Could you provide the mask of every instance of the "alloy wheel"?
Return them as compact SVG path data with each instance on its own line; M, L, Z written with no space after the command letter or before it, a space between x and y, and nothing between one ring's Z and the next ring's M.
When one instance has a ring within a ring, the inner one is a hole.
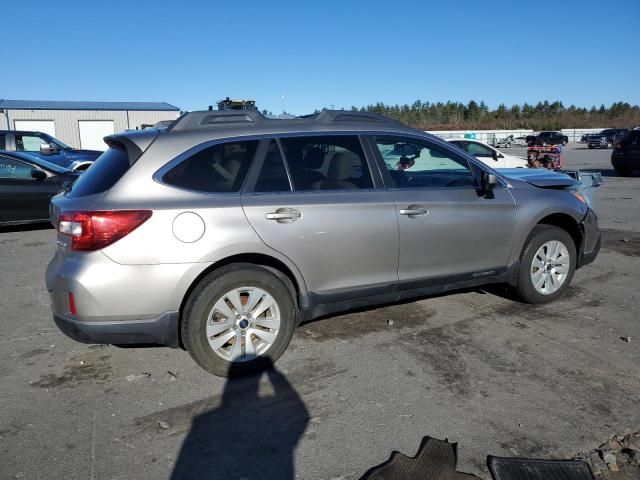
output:
M570 270L570 255L566 246L561 241L553 240L542 245L535 254L531 265L530 274L531 280L534 287L540 294L549 295L555 293L564 283Z
M209 313L206 325L206 335L209 345L216 354L227 361L236 362L243 362L252 360L268 351L276 340L280 326L280 310L278 304L270 293L260 288L248 286L232 289L218 299Z

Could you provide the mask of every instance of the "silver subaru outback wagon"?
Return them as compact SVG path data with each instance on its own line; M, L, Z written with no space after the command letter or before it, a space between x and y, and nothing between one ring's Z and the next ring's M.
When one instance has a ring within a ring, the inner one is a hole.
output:
M67 336L86 343L135 344L147 343L186 348L198 364L212 374L248 373L268 366L284 352L299 322L336 312L489 283L509 283L526 303L552 302L566 290L575 269L594 260L601 244L596 216L576 189L574 181L564 175L526 176L526 181L507 178L445 141L378 115L328 110L309 117L286 120L267 119L255 111L206 111L187 113L165 131L149 130L112 135L105 139L110 147L70 190L52 199L51 220L57 228L56 252L47 269L46 280L56 324Z

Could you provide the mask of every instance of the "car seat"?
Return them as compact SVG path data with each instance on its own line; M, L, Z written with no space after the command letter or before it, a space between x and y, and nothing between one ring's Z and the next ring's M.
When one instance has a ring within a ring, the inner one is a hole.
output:
M356 189L358 188L353 182L349 181L352 177L353 171L353 166L352 159L348 154L342 153L335 153L332 158L328 170L326 179L317 181L311 185L311 189L316 190L345 189Z

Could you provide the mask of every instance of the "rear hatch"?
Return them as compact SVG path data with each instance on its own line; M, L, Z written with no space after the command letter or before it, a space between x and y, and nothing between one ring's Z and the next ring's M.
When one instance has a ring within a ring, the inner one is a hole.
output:
M50 221L57 228L60 215L71 212L83 212L92 211L101 199L123 176L155 139L159 133L157 130L147 129L139 132L131 132L105 137L105 142L110 146L95 162L88 170L83 173L70 189L52 198L50 206ZM64 257L70 252L70 236L64 235L57 232L57 255Z

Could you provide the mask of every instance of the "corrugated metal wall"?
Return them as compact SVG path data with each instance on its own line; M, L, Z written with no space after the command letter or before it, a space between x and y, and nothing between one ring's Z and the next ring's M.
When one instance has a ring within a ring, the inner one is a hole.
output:
M11 129L15 129L15 120L53 120L55 123L56 137L73 147L80 148L80 137L78 121L85 120L112 120L114 124L114 131L119 132L129 129L135 129L142 124L153 124L162 120L174 120L179 116L179 112L173 111L107 111L85 110L7 110ZM0 129L8 129L6 114L0 114Z

